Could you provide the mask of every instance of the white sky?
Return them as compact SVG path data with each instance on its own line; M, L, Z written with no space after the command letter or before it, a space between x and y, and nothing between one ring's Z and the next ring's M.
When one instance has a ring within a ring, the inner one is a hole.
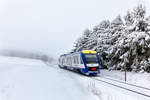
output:
M144 3L146 6L149 12L150 1L148 0L0 0L0 46L4 48L21 49L21 50L36 51L44 52L50 54L54 56L58 56L71 50L72 48L73 42L77 39L86 28L91 28L91 27L96 25L101 21L105 19L111 19L115 18L118 14L124 15L125 14L127 10L132 8L136 5L140 3Z

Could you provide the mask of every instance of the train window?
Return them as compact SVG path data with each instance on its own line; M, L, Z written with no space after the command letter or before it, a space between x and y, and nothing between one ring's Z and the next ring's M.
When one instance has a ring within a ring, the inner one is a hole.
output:
M66 63L66 59L64 57L64 66Z
M68 65L70 65L70 57L68 57Z
M71 67L73 63L73 57L71 55L70 59L71 63L70 61Z
M68 66L69 64L69 58L67 56L67 62L66 60Z
M80 57L80 64L84 64L83 63L81 56Z
M76 58L76 63L79 64L79 60L77 55Z
M62 65L64 65L64 59L62 59Z
M74 56L73 59L74 64L78 64L79 63L78 60L78 56Z
M76 64L76 60L74 55L73 57L73 61L75 65Z
M77 64L76 57L75 55L74 58L74 63Z
M79 56L77 54L76 59L77 57L77 64L79 64Z
M64 64L62 62L62 58L60 61L61 64Z
M69 57L69 65L71 65L71 57Z
M97 63L98 62L97 55L95 54L86 54L85 57L86 63Z

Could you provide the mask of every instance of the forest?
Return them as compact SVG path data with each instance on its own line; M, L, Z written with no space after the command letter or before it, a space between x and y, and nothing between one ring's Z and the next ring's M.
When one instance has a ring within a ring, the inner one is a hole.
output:
M117 70L124 71L126 68L128 71L141 72L150 72L150 16L146 14L146 9L144 5L140 4L141 5L138 5L132 9L128 10L124 16L119 15L111 21L107 19L102 21L91 29L85 29L85 30L82 34L82 36L77 39L74 43L74 47L71 52L74 52L88 49L95 50L99 53L101 60L101 64L102 68L107 68L110 70Z

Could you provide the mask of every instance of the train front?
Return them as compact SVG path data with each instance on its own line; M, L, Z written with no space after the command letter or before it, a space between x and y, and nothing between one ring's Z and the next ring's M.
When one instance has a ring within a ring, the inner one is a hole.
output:
M85 74L88 75L98 75L96 74L100 73L100 60L98 54L97 55L96 51L88 50L83 50L82 52L84 56L83 59L85 67Z

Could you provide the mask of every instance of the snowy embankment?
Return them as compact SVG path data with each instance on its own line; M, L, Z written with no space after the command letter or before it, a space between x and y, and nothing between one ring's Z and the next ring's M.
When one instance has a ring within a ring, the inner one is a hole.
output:
M145 87L150 88L150 73L145 73L147 72L143 73L139 73L131 72L127 72L127 81L125 82L129 83L134 84L136 85ZM125 77L124 79L125 72L117 71L113 70L111 71L105 70L101 70L101 77L106 77L111 78L117 80L124 81Z
M68 74L49 66L46 66L43 62L36 60L26 59L6 57L0 57L0 100L81 100L94 100L93 96L88 91L87 87L85 87L83 83L76 77L74 77Z
M39 60L25 59L10 57L0 57L0 100L150 100L148 99L131 92L121 89L115 87L92 79L92 78L77 74L70 71L65 70L58 68L58 66L53 64L51 65L47 65Z

